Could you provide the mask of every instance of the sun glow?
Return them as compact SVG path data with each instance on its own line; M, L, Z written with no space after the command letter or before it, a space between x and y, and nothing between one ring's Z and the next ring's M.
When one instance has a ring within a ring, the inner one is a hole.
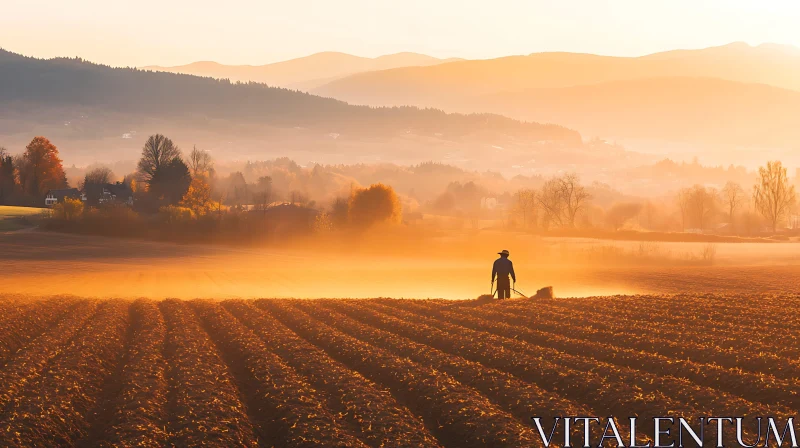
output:
M587 52L611 55L638 55L676 48L700 48L742 40L753 45L770 42L800 46L800 3L792 0L776 1L727 0L652 2L629 0L606 1L572 0L563 2L507 0L493 2L444 0L440 1L368 2L363 0L276 2L237 0L224 3L142 0L132 9L127 3L86 0L72 2L11 0L4 3L0 23L0 45L8 49L37 57L79 56L98 62L121 66L176 65L209 60L230 64L264 64L324 51L339 51L370 57L406 51L420 52L439 57L486 58L543 51ZM141 32L143 24L160 30L156 33Z

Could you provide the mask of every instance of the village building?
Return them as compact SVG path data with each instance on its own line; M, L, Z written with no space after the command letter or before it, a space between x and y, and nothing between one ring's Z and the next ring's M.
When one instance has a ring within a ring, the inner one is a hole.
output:
M84 192L85 202L90 206L97 206L115 204L133 205L133 192L128 185L121 182L116 183L92 184L87 185Z
M63 203L65 198L78 199L85 201L86 199L84 195L76 188L68 188L66 189L52 189L47 192L45 196L45 205L50 208L58 203Z

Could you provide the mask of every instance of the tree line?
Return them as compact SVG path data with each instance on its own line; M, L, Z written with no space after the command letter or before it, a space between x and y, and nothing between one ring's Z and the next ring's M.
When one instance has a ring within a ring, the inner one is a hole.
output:
M514 198L513 211L520 217L522 226L526 228L536 226L546 229L554 227L561 227L574 228L581 213L584 212L592 197L585 187L581 185L577 174L570 173L554 177L546 181L540 189L521 189L515 193Z
M375 179L373 187L363 188L346 175L358 167L320 167L304 168L285 158L267 162L248 162L242 170L220 178L210 153L194 147L186 154L167 136L156 134L147 138L142 148L136 171L125 176L120 183L131 189L136 199L133 212L160 216L172 223L212 217L220 218L224 213L254 211L266 215L276 202L315 210L309 225L319 230L365 227L381 221L398 222L402 214L401 200L391 187L378 183L383 178L393 179L399 173L386 167L375 167L369 176ZM449 182L442 193L419 209L427 212L448 214L460 210L478 226L480 219L504 219L512 226L530 229L606 228L615 231L631 226L649 230L708 231L727 221L729 233L745 229L751 234L764 225L776 232L796 210L796 192L783 165L776 160L759 169L756 183L749 192L736 182L727 182L721 190L700 184L677 191L674 202L659 203L654 199L619 201L601 207L593 203L599 194L601 204L609 204L607 192L599 185L584 186L574 172L536 180L535 188L521 188L512 194L496 195L481 184L493 178L487 174L477 180ZM45 137L34 137L21 154L14 156L0 147L0 204L41 206L47 190L69 187L57 147ZM86 192L116 179L109 168L100 166L88 171L76 186ZM422 164L409 169L413 176L425 176L429 170L438 178L462 174L451 167L437 164ZM68 220L82 215L82 205L72 202L70 210L58 209L59 215ZM333 199L327 207L315 202L324 196ZM496 210L486 201L494 197L500 201ZM413 201L413 188L404 199Z
M759 168L757 181L749 195L739 184L730 181L719 191L714 188L698 185L680 190L677 195L677 201L681 214L682 227L684 231L690 225L702 231L708 229L713 219L721 211L727 218L729 225L736 229L738 215L748 204L752 205L752 209L766 222L773 232L777 231L779 226L787 220L797 203L796 187L791 184L787 171L780 161L769 161L766 166ZM746 215L744 219L752 219Z
M693 186L680 189L675 196L675 205L679 216L678 231L712 231L715 224L725 222L729 226L726 233L738 233L742 226L750 232L758 232L764 224L775 233L796 210L797 202L796 188L789 179L786 168L778 161L771 161L759 168L756 182L749 193L738 183L729 181L720 189L697 184ZM540 189L522 188L513 195L508 207L512 221L519 227L547 230L551 228L600 227L615 231L620 230L636 219L636 227L652 230L670 230L670 226L655 225L656 216L668 213L669 204L658 205L649 200L617 202L604 209L591 204L592 195L588 189L580 184L576 174L566 174L548 179Z
M175 240L247 242L284 239L290 235L348 229L363 230L380 223L399 223L402 218L402 209L398 196L390 186L375 184L365 188L353 186L347 196L338 197L329 208L319 207L304 193L292 190L286 194L287 200L275 202L271 176L262 175L253 183L246 182L240 171L219 180L211 154L195 147L186 155L169 137L159 134L149 136L142 148L136 171L125 176L119 184L131 189L135 199L133 205L120 203L96 203L68 197L53 207L52 218L43 225L48 229L114 236L128 236ZM12 156L5 150L0 151L0 200L23 199L41 207L46 190L68 186L57 148L45 137L35 137L22 155ZM109 168L100 166L86 172L78 187L85 192L113 181L115 175Z

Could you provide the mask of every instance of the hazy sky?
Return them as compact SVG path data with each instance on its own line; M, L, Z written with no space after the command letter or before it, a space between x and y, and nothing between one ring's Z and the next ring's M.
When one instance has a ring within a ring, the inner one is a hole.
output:
M287 0L283 1L233 0L221 1L191 0L3 0L0 9L0 48L38 57L77 56L112 65L175 65L200 60L212 60L233 64L263 64L329 50L372 56L409 50L444 57L485 58L552 50L619 55L637 55L674 48L697 48L739 41L757 44L769 41L800 46L800 0L394 0Z

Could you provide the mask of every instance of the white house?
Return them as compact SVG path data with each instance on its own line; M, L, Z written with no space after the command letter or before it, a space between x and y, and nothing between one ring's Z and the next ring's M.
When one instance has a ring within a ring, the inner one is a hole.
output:
M75 188L69 188L67 189L54 189L50 190L46 193L45 200L45 204L47 207L51 207L60 202L63 202L65 198L79 199L85 202L86 198L80 191Z

